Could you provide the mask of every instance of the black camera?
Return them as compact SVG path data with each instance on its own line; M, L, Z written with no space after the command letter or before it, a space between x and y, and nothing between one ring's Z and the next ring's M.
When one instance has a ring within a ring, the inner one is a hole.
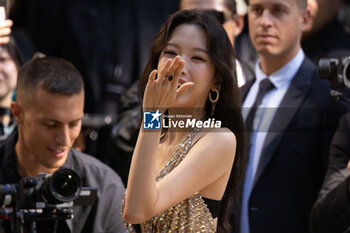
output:
M338 97L342 95L342 91L346 88L350 88L350 56L346 57L343 57L340 62L339 59L335 58L323 58L319 60L319 74L321 79L324 79L329 81L330 82L331 90L331 95L334 97Z
M14 232L22 232L23 226L27 223L33 223L37 221L69 219L73 217L73 205L91 205L95 202L97 191L96 189L88 187L82 187L80 176L71 169L62 168L51 174L41 174L37 177L25 177L20 180L18 184L10 184L0 185L0 215L2 219L11 220L11 225Z

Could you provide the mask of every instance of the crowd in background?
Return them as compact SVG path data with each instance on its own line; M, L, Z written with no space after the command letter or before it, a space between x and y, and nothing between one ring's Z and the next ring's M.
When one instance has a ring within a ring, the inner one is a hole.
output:
M121 157L131 157L136 134L132 127L138 127L138 121L130 112L128 122L119 123L125 118L120 117L135 106L138 100L134 89L128 90L139 77L146 63L150 45L156 33L168 15L180 9L180 1L136 1L87 1L80 3L72 1L44 1L36 0L31 2L16 0L12 2L10 17L14 22L12 33L20 50L22 60L26 61L32 57L35 52L39 51L47 55L62 57L72 62L82 74L85 84L86 94L85 112L91 117L86 119L86 129L82 133L85 138L84 145L76 145L105 161L118 170L127 167L124 158L115 158L116 153ZM310 0L310 5L315 19L313 25L305 35L302 42L303 48L306 54L316 65L321 57L335 57L340 58L349 54L350 46L348 42L349 32L347 1L319 1L315 8L314 0ZM235 48L237 56L252 71L254 70L257 54L249 39L247 21L243 18L246 11L246 2L237 0L237 6L239 21L242 32L235 35L236 39ZM199 1L189 1L199 5L205 5ZM123 171L123 177L128 171Z

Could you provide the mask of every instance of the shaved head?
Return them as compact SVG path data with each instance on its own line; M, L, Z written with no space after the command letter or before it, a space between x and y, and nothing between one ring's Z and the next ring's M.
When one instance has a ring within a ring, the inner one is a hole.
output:
M18 75L18 79L16 93L16 100L24 106L32 100L39 87L50 93L66 95L72 95L81 93L84 89L83 79L77 69L69 62L63 59L54 57L45 57L41 58L35 58L24 64L20 69Z

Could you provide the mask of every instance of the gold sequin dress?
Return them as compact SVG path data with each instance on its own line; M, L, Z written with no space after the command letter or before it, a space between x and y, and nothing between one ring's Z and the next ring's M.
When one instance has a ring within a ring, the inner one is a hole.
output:
M182 233L199 232L212 233L216 232L216 226L213 218L201 195L197 192L180 203L163 212L160 214L141 224L141 233L160 233L177 232ZM158 182L175 168L186 156L191 147L192 141L199 129L196 129L191 132L179 146L173 155L166 164L165 166L156 177L156 182ZM132 226L128 225L129 232L134 232Z

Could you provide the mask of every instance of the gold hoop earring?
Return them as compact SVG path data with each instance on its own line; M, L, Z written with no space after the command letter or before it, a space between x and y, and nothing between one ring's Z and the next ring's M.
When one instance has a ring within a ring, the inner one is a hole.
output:
M212 104L212 110L210 114L210 116L213 116L215 112L215 110L216 104L219 98L219 91L218 89L214 89L214 90L211 90L209 93L209 99ZM212 91L214 91L216 93L216 97L214 100L212 97Z

